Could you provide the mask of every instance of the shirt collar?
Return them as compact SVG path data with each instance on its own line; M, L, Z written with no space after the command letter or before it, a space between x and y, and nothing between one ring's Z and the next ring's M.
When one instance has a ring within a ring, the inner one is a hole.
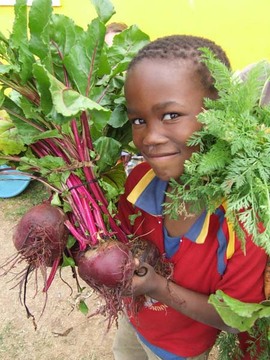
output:
M127 198L127 200L137 207L150 214L156 216L162 216L162 211L164 200L164 196L167 186L168 182L162 180L157 177L151 168L141 179L136 185L130 193ZM184 237L195 243L200 244L204 243L209 230L210 212L203 212L202 214L191 228L185 235Z

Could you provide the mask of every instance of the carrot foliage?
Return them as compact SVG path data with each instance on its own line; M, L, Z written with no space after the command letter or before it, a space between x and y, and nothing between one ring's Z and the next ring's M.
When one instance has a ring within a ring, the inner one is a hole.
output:
M173 198L172 205L167 205L167 211L174 216L184 211L184 202L191 202L195 212L205 208L212 212L225 201L227 208L226 215L243 241L244 247L244 230L251 234L255 243L264 248L270 255L270 199L269 195L270 183L270 165L269 161L270 149L270 105L261 106L264 95L264 89L270 78L270 64L263 61L259 63L249 73L246 80L242 81L239 75L234 75L208 51L204 50L204 60L213 75L220 97L216 100L205 99L205 106L206 110L198 115L198 119L203 125L202 130L194 134L189 141L189 145L199 145L200 151L194 154L185 164L185 172L182 176L180 184L173 180L174 193L168 196ZM243 225L243 229L239 226L239 222ZM264 228L263 232L260 223Z

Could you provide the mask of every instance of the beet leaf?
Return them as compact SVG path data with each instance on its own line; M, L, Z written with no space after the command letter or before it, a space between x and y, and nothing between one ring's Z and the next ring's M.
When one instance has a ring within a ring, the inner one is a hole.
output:
M123 188L125 173L123 165L117 163L122 150L130 148L131 132L125 110L123 87L127 65L136 52L149 41L149 37L134 24L115 37L114 45L110 47L104 42L107 23L116 12L110 0L92 1L98 16L91 21L85 30L76 24L71 18L54 13L50 0L34 0L29 12L25 0L17 0L13 10L15 15L12 31L8 38L0 32L0 109L6 116L0 118L0 139L8 138L10 142L0 142L0 164L7 163L27 172L47 185L52 191L51 202L63 208L68 217L66 226L82 250L112 236L123 242L127 242L127 235L118 222L115 213L115 205ZM16 139L19 146L15 147L5 132L11 129L16 133ZM9 128L5 129L8 121ZM69 262L65 257L65 263Z

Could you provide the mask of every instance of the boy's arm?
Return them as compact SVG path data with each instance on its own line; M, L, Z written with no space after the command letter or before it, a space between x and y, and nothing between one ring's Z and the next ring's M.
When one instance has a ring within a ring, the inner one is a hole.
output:
M195 320L216 328L230 332L236 332L238 331L227 326L220 317L214 307L208 303L209 295L198 292L195 289L191 290L175 283L155 273L154 269L146 264L140 264L148 269L146 275L141 277L137 276L133 276L133 291L135 296L143 294L147 295L158 301L167 305L187 316ZM264 298L263 290L267 291L267 287L263 288L264 274L269 276L268 268L266 267L267 257L264 251L258 247L247 236L245 254L241 247L241 243L237 240L234 254L228 262L225 274L221 278L215 288L223 291L230 296L244 302L261 302Z
M237 333L238 330L228 327L223 321L213 306L208 303L208 296L200 293L198 293L182 287L156 273L152 267L145 263L141 263L140 268L145 267L147 271L145 276L134 276L132 286L132 294L136 296L141 295L146 295L158 301L171 307L185 315L197 321L213 327L233 333Z
M264 277L264 291L266 300L270 300L270 257L269 255L265 270Z

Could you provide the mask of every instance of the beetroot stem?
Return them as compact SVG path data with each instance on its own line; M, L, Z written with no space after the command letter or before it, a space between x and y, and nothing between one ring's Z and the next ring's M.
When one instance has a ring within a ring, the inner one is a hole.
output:
M86 238L80 234L73 224L68 220L66 220L65 223L66 226L70 232L76 239L79 242L80 246L80 250L83 251L86 249L87 243Z
M82 146L82 142L80 138L77 126L76 120L74 118L71 122L71 128L73 133L76 146L78 151L79 157L80 160L82 161L86 160L84 158L84 154Z
M77 216L79 221L80 218L82 220L78 222L80 223L80 225L84 227L88 231L84 231L85 234L90 232L90 234L93 239L93 242L95 245L96 241L96 235L98 231L96 227L95 222L91 213L90 205L87 205L85 198L83 194L79 194L78 191L79 187L75 190L71 190L71 195L73 199L73 205L72 207L74 211L76 211ZM69 180L68 178L67 183L69 186ZM88 204L90 203L88 200Z
M90 234L95 234L99 231L95 228L98 227L106 236L108 233L104 221L100 213L101 212L100 208L93 197L91 195L85 188L84 185L80 187L76 187L76 190L72 189L70 190L76 204L81 203L83 207L83 211L79 212L86 215L85 222L90 228ZM72 177L72 184L76 185L80 184L80 180L73 173L68 180L67 184L69 185L69 180L70 182ZM94 208L95 212L92 212ZM93 216L94 213L94 218Z
M93 145L90 130L87 115L85 111L83 111L81 115L82 128L83 126L86 142L86 146L87 146L89 150L93 150Z

